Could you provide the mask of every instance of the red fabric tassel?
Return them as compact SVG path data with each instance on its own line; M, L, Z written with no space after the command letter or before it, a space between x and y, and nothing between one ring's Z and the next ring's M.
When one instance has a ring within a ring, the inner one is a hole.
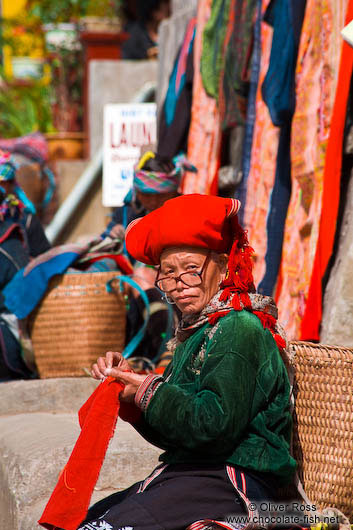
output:
M218 319L223 317L227 315L230 311L230 310L226 311L216 312L214 313L209 315L208 317L208 321L211 325L215 325L217 323Z
M220 301L226 301L230 298L231 294L231 289L229 287L225 287L220 297ZM223 285L222 283L221 288Z
M285 349L286 347L286 343L284 339L278 334L273 334L273 336L279 349Z
M240 303L239 295L236 293L235 293L232 299L232 305L235 311L241 311L243 309Z
M254 311L253 313L259 318L265 330L266 329L274 330L276 323L276 319L272 316L268 314L266 314L262 312Z
M250 298L247 292L246 293L242 292L244 293L240 293L240 299L244 307L244 309L251 311L252 310L252 306Z
M38 523L49 530L54 530L58 528L65 530L75 530L84 519L87 513L93 489L98 479L99 474L110 440L114 433L119 410L119 395L125 386L110 377L101 383L82 407L79 412L79 421L82 430L69 459L65 467Z
M276 343L279 350L282 350L286 348L286 343L284 339L278 334L275 332L276 320L272 315L269 315L262 312L254 311L253 313L259 318L264 328L265 329L269 329Z

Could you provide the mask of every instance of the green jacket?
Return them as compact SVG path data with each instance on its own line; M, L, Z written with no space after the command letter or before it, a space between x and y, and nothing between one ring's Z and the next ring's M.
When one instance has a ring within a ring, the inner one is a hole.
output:
M285 367L271 333L263 328L259 318L244 310L239 312L233 311L219 320L215 326L205 325L177 347L173 359L165 373L166 382L159 385L151 399L144 415L144 424L140 431L149 441L165 450L160 459L166 463L226 463L276 475L282 484L289 481L295 469L295 460L290 456L291 416L289 409L290 385Z

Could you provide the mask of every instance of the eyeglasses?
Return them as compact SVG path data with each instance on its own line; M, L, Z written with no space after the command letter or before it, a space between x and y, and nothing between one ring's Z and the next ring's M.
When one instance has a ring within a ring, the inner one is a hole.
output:
M173 276L160 278L157 277L155 284L160 290L164 292L168 292L174 290L177 286L177 282L180 281L184 284L189 287L196 287L202 283L202 276L210 257L208 253L200 271L185 272L181 274L177 277Z

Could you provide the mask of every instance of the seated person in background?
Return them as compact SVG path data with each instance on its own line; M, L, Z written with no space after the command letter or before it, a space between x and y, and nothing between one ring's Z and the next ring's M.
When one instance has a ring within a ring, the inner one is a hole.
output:
M20 324L15 316L5 308L2 291L19 269L27 265L31 257L35 257L48 250L50 246L40 222L35 213L35 208L15 181L15 177L17 168L9 153L1 152L0 157L0 381L22 378L30 378L36 374L30 358L24 359L25 355L31 352L24 349L26 342L23 335L25 331L20 329Z
M157 57L158 53L158 28L160 23L166 18L170 17L170 0L139 0L137 4L138 20L134 23L130 25L128 29L130 36L128 40L122 45L122 55L123 59L134 60L152 59Z
M132 188L125 197L123 206L115 208L111 221L101 237L122 235L129 223L134 220L143 216L164 204L166 200L173 198L179 195L178 191L183 173L184 161L182 157L177 157L174 159L164 158L150 151L143 155L134 169L133 184Z
M141 217L163 205L165 201L179 195L178 191L183 173L185 168L192 169L181 155L172 160L164 158L150 151L145 153L135 167L132 190L127 194L122 207L118 207L114 210L112 220L101 237L111 236L123 238L126 227L132 221ZM167 342L172 335L178 318L178 310L169 306L159 290L155 286L156 272L154 267L150 267L135 261L132 257L127 255L134 264L133 280L145 291L150 303L150 320L144 337L134 353L134 357L141 357L158 360L165 351ZM129 299L129 307L127 319L126 339L128 343L136 334L143 324L145 313L145 305L138 291L134 288L128 289Z

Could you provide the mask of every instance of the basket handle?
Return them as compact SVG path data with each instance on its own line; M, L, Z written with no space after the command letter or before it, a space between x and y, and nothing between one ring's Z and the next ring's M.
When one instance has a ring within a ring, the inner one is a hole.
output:
M131 356L144 337L147 326L150 316L150 306L148 298L144 290L131 278L127 276L123 275L120 276L118 275L106 283L106 287L108 292L113 292L112 283L115 280L119 280L120 284L120 291L124 290L123 289L121 284L126 283L135 288L139 293L145 305L146 309L146 317L142 326L133 338L129 342L125 347L122 354L127 360Z

